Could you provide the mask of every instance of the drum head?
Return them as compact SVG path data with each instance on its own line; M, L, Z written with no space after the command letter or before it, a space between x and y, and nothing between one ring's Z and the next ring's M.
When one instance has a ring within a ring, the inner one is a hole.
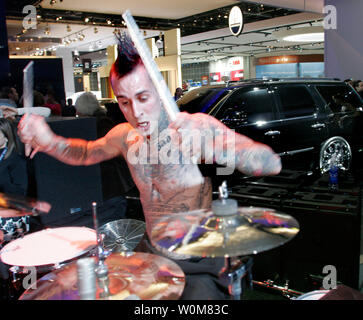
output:
M15 240L6 245L0 252L1 260L6 264L16 266L28 267L50 265L56 264L70 260L86 253L97 245L97 241L96 232L92 229L84 227L65 227L61 228L47 229L27 235L20 239Z
M132 251L138 244L142 238L145 232L146 227L144 222L142 221L131 219L122 219L110 222L100 227L99 233L104 235L103 244L104 248L113 252Z

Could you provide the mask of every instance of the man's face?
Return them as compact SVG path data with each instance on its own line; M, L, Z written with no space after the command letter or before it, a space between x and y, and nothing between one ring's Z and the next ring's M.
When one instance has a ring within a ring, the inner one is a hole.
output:
M133 71L120 79L114 75L111 76L111 81L113 90L118 102L120 109L123 113L126 119L141 135L146 136L151 135L157 127L161 112L161 102L158 94L149 76L147 71L143 65L138 65Z
M18 94L15 88L12 87L10 90L11 90L11 93L9 94L9 98L14 101L17 102L19 98L18 95Z
M359 82L356 88L357 92L363 92L363 81Z

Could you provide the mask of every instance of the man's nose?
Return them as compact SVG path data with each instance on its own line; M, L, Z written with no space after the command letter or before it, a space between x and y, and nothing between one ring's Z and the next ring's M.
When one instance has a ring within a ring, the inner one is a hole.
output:
M133 114L135 118L139 118L143 113L143 112L142 108L138 102L133 102L133 108L132 106L133 112Z

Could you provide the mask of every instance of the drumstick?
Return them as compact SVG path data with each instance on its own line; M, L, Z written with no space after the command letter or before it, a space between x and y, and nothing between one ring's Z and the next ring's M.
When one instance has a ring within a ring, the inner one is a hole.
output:
M154 60L151 55L146 43L142 37L139 29L129 10L126 10L122 16L128 28L130 36L133 41L135 46L138 51L141 58L148 72L151 79L154 84L161 99L168 115L171 121L174 121L179 110L166 84L164 79L159 70Z
M34 61L30 61L23 70L23 107L26 108L33 107L33 93L34 75L33 71ZM30 156L32 159L36 152L31 153L31 147L30 145L26 143L25 146L25 154ZM25 114L26 118L27 114Z
M23 106L24 108L33 107L33 82L34 84L33 75L34 75L33 71L34 61L30 61L23 70Z

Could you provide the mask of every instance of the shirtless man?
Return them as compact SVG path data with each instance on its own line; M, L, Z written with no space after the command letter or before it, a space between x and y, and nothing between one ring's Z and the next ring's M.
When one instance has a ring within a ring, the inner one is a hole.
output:
M154 131L159 133L157 141L158 149L168 148L173 143L183 141L174 138L179 136L178 132L192 132L196 129L200 130L205 129L214 132L216 141L215 146L202 146L197 150L193 150L192 156L201 161L208 152L213 152L212 156L216 163L224 165L226 160L220 155L224 153L219 149L227 146L232 143L228 139L233 135L234 163L236 169L248 175L274 175L279 173L281 169L280 159L268 146L255 142L241 134L235 134L220 122L214 118L204 114L198 114L178 113L176 120L170 123L159 96L138 54L135 50L130 39L125 36L120 39L118 57L112 67L110 74L112 87L120 108L127 121L111 129L105 137L90 142L78 139L68 139L54 134L41 116L25 115L20 122L18 128L21 139L26 145L26 154L32 156L39 151L44 152L67 164L74 165L91 165L122 155L126 160L135 183L139 191L147 228L147 234L150 235L154 219L166 214L202 209L210 209L212 199L212 188L210 179L202 176L197 164L193 163L186 164L138 163L129 162L130 151L139 150L143 145L151 146L155 141ZM172 135L173 139L168 138Z

